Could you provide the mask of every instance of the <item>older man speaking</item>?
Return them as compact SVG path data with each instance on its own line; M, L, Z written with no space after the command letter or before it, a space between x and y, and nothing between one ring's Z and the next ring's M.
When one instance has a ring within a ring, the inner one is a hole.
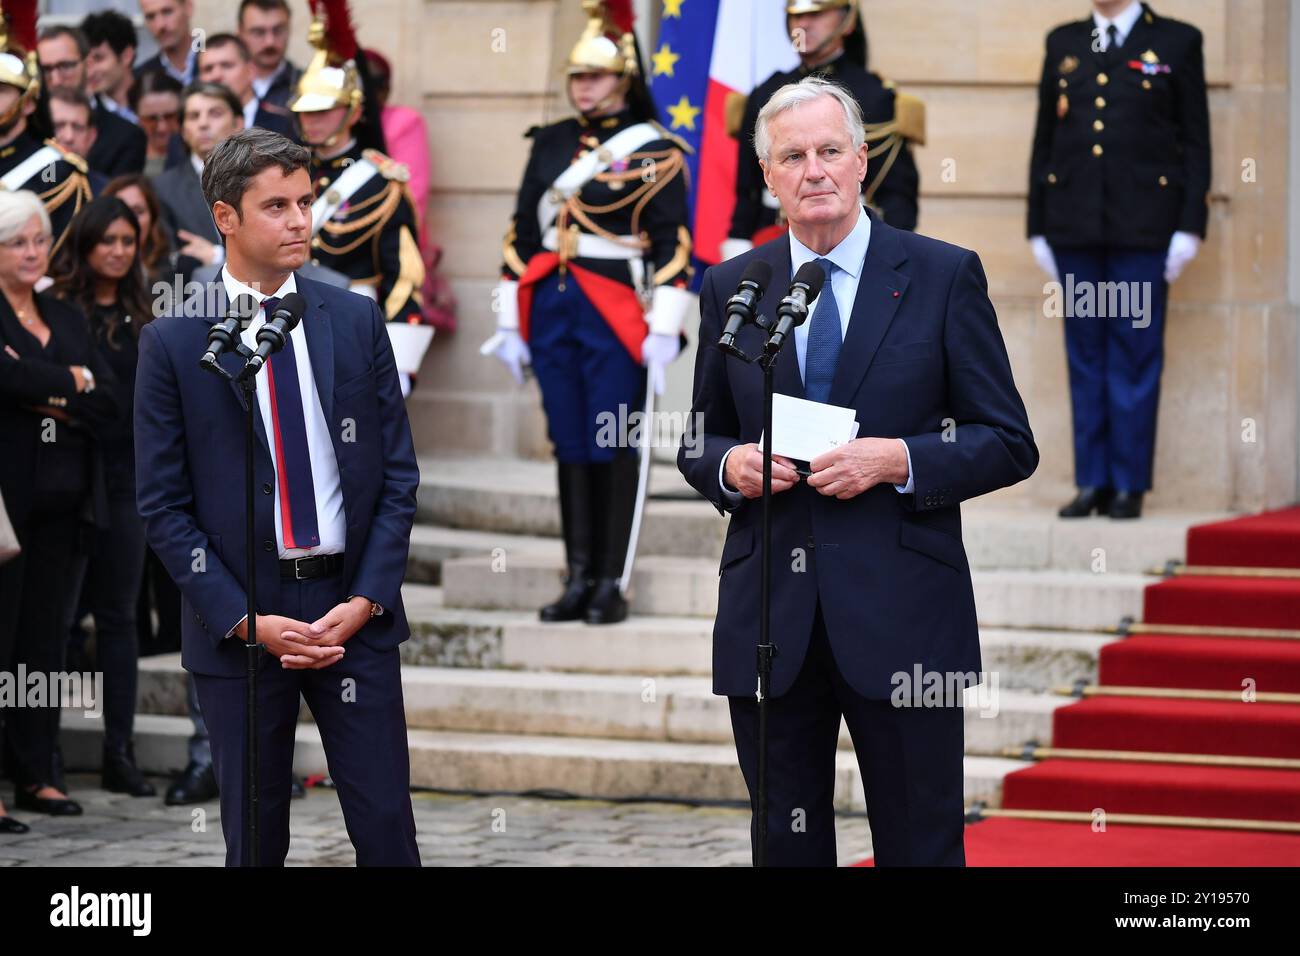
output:
M777 646L769 699L767 864L835 865L834 764L841 718L850 730L860 767L878 865L963 865L963 689L980 680L980 654L971 578L961 536L960 502L1021 481L1035 470L1039 457L1012 373L978 256L967 250L891 228L860 206L860 184L868 166L862 117L854 99L836 84L812 77L778 90L759 115L754 143L767 185L787 213L790 234L711 269L705 276L691 431L679 455L679 468L694 487L732 518L723 552L714 645L714 692L728 697L740 766L756 807L758 727L755 695L760 604L762 372L712 347L722 333L722 307L753 258L767 261L775 277L758 310L772 316L793 272L815 261L828 275L820 295L776 363L776 392L853 409L862 436L811 460L806 481L794 461L774 455L772 470L772 640ZM751 356L762 350L763 332L750 324L737 342Z

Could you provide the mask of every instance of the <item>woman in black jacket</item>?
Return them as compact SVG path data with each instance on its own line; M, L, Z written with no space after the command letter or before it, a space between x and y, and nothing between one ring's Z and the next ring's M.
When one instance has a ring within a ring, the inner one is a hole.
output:
M118 413L97 432L104 459L108 509L106 525L94 532L89 553L82 558L73 580L83 587L72 598L94 617L98 664L104 675L104 729L102 782L105 789L138 797L155 796L155 791L136 766L132 744L138 669L137 601L144 569L145 546L143 524L136 509L132 412L139 329L152 318L141 255L143 244L138 218L124 200L117 196L100 196L80 211L71 223L52 270L55 294L89 317L90 330L102 359L114 374Z
M0 490L23 552L0 568L0 668L11 673L42 674L50 682L63 670L71 583L77 554L89 525L105 517L106 493L95 432L116 419L118 411L114 377L93 343L85 316L74 306L33 289L47 270L52 237L49 216L34 193L0 191L0 449ZM60 717L59 703L32 698L2 712L4 753L15 787L15 803L21 809L56 815L78 815L82 809L55 785L61 776L54 757Z

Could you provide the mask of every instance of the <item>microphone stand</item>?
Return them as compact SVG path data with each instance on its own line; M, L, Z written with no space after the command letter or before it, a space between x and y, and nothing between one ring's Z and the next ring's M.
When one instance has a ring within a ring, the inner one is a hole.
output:
M255 867L260 866L259 828L260 784L258 753L258 717L257 674L263 646L256 641L256 603L254 495L255 481L254 473L256 380L252 375L241 374L238 379L244 412L245 478L245 535L247 619L246 656L247 671L245 752L246 804L244 840L246 866ZM210 364L200 363L202 367L234 383L236 379L216 362ZM236 353L247 362L256 352L244 344L242 336L237 339Z

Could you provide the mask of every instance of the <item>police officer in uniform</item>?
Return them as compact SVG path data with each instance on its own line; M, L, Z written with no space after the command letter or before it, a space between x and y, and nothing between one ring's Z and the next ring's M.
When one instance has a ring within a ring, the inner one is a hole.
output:
M638 457L620 430L615 443L601 422L625 420L643 407L647 370L660 393L664 368L679 354L683 321L695 298L687 290L691 274L684 149L655 119L655 110L643 77L627 6L584 0L589 23L568 61L567 93L579 116L528 131L533 144L504 248L503 276L495 296L499 328L482 350L499 358L522 383L522 366L530 363L539 383L550 436L555 448L568 577L562 596L539 611L542 621L584 620L591 625L624 620L628 605L620 587L637 497Z
M1198 251L1206 231L1211 170L1210 134L1201 34L1194 26L1158 15L1138 0L1095 0L1091 18L1059 26L1048 34L1030 172L1028 233L1035 258L1051 278L1066 283L1065 333L1071 394L1077 497L1059 511L1062 517L1084 517L1096 512L1120 520L1140 517L1143 494L1151 488L1167 291ZM1075 309L1069 289L1093 289L1095 306L1103 303L1102 283L1125 283L1129 302L1150 302L1147 315L1103 316L1101 309Z
M769 240L786 227L779 205L766 186L752 145L759 111L779 88L815 73L846 87L858 101L865 119L868 145L868 172L863 184L863 201L889 225L914 231L918 217L919 176L909 143L924 143L924 106L918 99L899 92L867 68L867 40L855 0L790 0L786 5L787 23L802 63L796 70L774 74L752 92L746 101L740 126L736 201L729 236L721 248L724 260Z
M5 15L0 21L0 85L0 189L29 189L40 197L51 219L53 240L51 257L58 251L73 217L92 197L87 164L83 158L63 148L52 138L46 138L50 126L47 101L41 95L40 69L35 51L35 3L8 1L3 4Z
M308 39L318 52L300 77L287 107L295 117L299 140L312 150L312 178L317 201L313 209L312 262L348 276L351 289L376 299L388 322L421 322L420 290L424 280L424 267L416 239L416 211L406 184L410 177L407 168L366 143L383 143L376 116L363 116L365 99L356 43L343 3L318 3ZM410 382L402 375L404 394Z

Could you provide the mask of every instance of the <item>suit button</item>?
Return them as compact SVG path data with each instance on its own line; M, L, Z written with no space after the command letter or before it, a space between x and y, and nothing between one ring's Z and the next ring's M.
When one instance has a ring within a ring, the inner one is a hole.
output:
M1047 178L1050 184L1057 184L1057 177L1054 173L1050 173Z
M263 547L264 551L269 552L273 551L275 547L275 543L271 540L265 540L263 543Z
M815 548L815 542L814 537L810 535L807 539L806 543L806 547L811 549Z
M1068 88L1068 81L1063 78L1059 80L1059 85L1062 90Z
M1168 183L1168 177L1161 175L1158 180L1160 187L1167 187Z
M1100 73L1097 77L1097 83L1102 86L1108 85L1109 80L1108 75L1104 73Z
M262 486L262 492L267 495L271 495L273 490L271 483L264 483Z
M1142 86L1145 90L1149 90L1152 88L1151 81L1144 79L1142 82Z
M1093 125L1093 129L1098 132L1104 131L1105 126L1104 122L1099 119L1094 121Z
M201 625L202 623L200 616L196 613L195 612L194 619L195 621Z
M1104 109L1106 106L1106 101L1104 97L1098 96L1095 100L1095 105L1097 109Z
M1102 156L1104 151L1101 144L1095 144L1092 148L1092 154L1098 157Z

